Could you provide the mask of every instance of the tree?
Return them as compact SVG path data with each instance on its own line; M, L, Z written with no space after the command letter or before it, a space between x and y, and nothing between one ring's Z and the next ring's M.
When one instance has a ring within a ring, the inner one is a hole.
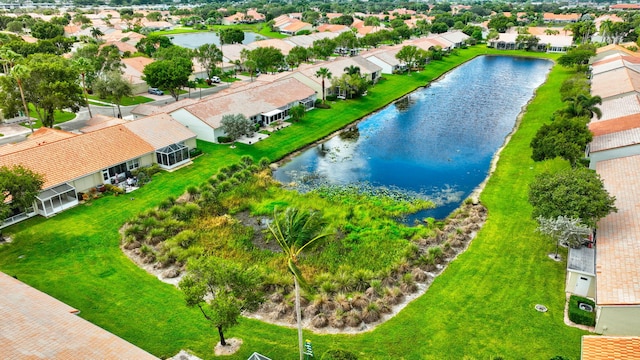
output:
M216 64L223 62L223 55L221 50L214 44L204 44L198 48L195 52L195 56L203 67L206 69L208 77L211 78L215 74Z
M361 70L360 69L359 67L354 65L350 65L350 66L344 68L345 73L349 75L360 75Z
M617 211L614 205L615 197L610 196L604 187L602 180L595 171L584 167L566 168L554 174L546 173L538 175L530 185L529 194L529 201L533 208L532 217L537 218L541 216L548 218L556 218L560 216L581 219L582 223L592 228L596 227L597 221L613 211Z
M561 110L565 115L572 117L587 117L590 119L595 115L599 120L602 116L602 112L596 105L602 105L602 98L599 96L592 96L588 94L579 94L574 96L563 99L563 101L567 103L567 107Z
M573 118L559 117L549 124L545 124L540 128L531 142L530 146L533 150L532 157L533 161L540 161L560 157L570 162L572 166L576 166L577 161L584 156L586 146L591 142L593 135L587 126L585 121Z
M48 54L35 54L28 57L22 64L30 68L30 76L22 80L25 99L27 103L32 103L44 126L52 127L54 123L54 111L69 108L76 112L84 102L82 95L82 88L78 85L79 74L76 68L72 65L71 61L59 56ZM15 93L17 89L2 87L5 92ZM15 98L20 97L16 94Z
M25 113L26 118L30 128L32 134L34 132L33 128L33 124L31 120L29 112L29 108L24 95L23 80L30 76L30 72L29 68L23 65L19 64L14 66L11 70L10 74L15 80L17 84L19 89L22 102L24 107Z
M100 29L96 27L92 27L90 31L91 35L91 36L97 40L101 38L104 34Z
M311 51L316 57L320 58L325 59L334 53L337 46L336 42L332 39L328 38L323 39L315 40L312 45Z
M177 102L179 98L178 90L182 87L186 86L193 71L193 66L191 61L183 58L178 58L170 60L160 60L149 64L143 69L144 79L150 86L164 89L169 91Z
M293 122L297 122L301 120L304 116L306 113L306 108L303 104L299 104L295 106L294 106L289 109L289 113Z
M500 33L504 33L507 29L515 23L512 18L506 17L506 16L502 14L498 14L491 18L491 19L488 24L488 28L490 29L494 29Z
M227 114L222 117L221 122L222 128L228 138L229 137L233 143L234 142L243 135L252 136L255 130L254 124L251 120L246 118L243 114Z
M523 44L526 51L535 50L540 40L539 38L534 35L518 35L516 38L516 43L519 44Z
M243 31L237 28L224 28L219 31L219 36L221 45L230 44L241 43L244 41L245 35Z
M325 79L331 79L332 75L328 68L321 68L316 72L315 76L321 78L322 94L322 99L323 105L326 101L325 92Z
M122 118L121 106L122 98L133 95L133 89L131 83L123 77L120 71L116 70L107 73L101 78L97 80L94 86L94 89L100 98L106 98L117 105L119 117Z
M259 271L256 267L246 267L228 260L212 257L202 257L189 264L189 273L179 282L179 287L183 292L187 306L192 307L197 306L203 315L211 324L217 328L221 346L227 346L224 336L224 331L237 324L240 314L244 311L254 311L264 299L263 294L258 290L261 282Z
M296 311L298 330L300 360L303 360L303 342L300 303L300 285L307 285L299 267L299 258L303 251L311 247L330 234L323 232L325 224L319 212L311 211L304 211L294 207L288 207L280 217L274 207L274 217L273 221L269 226L270 231L275 238L282 249L286 258L288 270L293 276L296 300Z
M595 55L595 49L582 46L574 49L568 50L566 54L559 57L558 59L558 63L563 66L568 67L578 67L586 65L591 57Z
M291 49L289 53L286 57L286 62L292 67L296 67L303 62L307 62L309 59L309 52L307 48L300 46L296 46Z
M403 62L407 65L408 71L410 73L412 67L414 66L418 56L419 52L417 47L412 45L404 46L397 52L395 57L399 60Z
M39 193L44 183L44 177L20 165L16 165L10 168L5 166L0 167L0 218L5 219L10 216L14 211L23 212L28 208L32 206L38 193Z
M44 21L38 21L31 26L31 35L38 39L52 39L64 35L64 26Z
M553 238L556 242L556 247L555 258L558 259L558 252L560 244L576 248L580 247L583 243L585 238L591 234L591 231L588 226L582 224L580 219L566 217L561 215L556 218L546 218L540 215L537 219L539 224L537 231Z
M253 50L249 51L247 55L247 59L255 61L257 68L263 71L275 72L279 67L283 65L284 61L284 56L280 50L274 47L271 46L267 47L259 47Z
M85 80L87 89L91 89L95 80L100 77L106 72L117 70L120 70L123 66L118 48L114 45L103 46L99 46L96 44L88 44L74 51L72 58L76 61L82 59L87 60L91 66L83 67Z
M168 37L164 36L156 35L150 35L145 38L141 39L136 45L137 50L147 55L148 56L152 57L157 50L161 48L169 47L173 45L171 41Z
M91 71L93 67L91 63L88 59L84 58L76 58L74 64L79 72L81 76L82 82L83 93L85 100L85 104L87 107L89 113L89 117L92 118L92 115L90 105L88 99L86 81L86 76L87 72Z

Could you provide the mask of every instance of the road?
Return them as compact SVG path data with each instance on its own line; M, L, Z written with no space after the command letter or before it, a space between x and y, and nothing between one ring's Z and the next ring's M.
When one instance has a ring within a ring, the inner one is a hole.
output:
M4 134L0 139L0 145L19 142L25 140L30 133L29 129L17 124L10 125L4 124L0 126L0 134ZM89 119L89 113L87 107L82 107L77 113L74 119L58 125L63 130L73 132L85 127ZM229 87L230 83L224 83L211 88L193 90L189 93L179 95L180 100L188 98L196 99L213 94ZM103 106L91 105L91 109L92 115L100 114L113 117L116 117L118 111L116 106ZM155 100L146 104L161 106L174 102L176 100L170 95L166 95L160 96L148 94L143 95ZM131 115L131 111L138 105L121 106L122 115L125 117Z

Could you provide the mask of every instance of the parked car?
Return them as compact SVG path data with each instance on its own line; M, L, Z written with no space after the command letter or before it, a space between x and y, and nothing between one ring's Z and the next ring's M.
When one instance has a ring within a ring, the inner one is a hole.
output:
M149 94L158 95L164 95L164 92L161 90L157 88L149 88L148 91Z
M212 83L220 83L221 81L221 79L217 76L212 76L210 79Z

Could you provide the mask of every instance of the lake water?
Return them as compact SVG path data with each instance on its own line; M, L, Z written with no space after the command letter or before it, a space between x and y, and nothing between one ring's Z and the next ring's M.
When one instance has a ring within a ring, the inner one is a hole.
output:
M274 172L274 177L282 183L298 183L300 189L308 189L321 184L364 184L398 189L432 199L439 207L412 215L409 220L431 217L442 219L456 209L487 176L492 157L505 141L505 137L510 133L522 108L532 97L536 88L543 83L552 65L551 61L501 56L482 56L462 65L428 87L419 90L361 121L356 125L360 136L350 139L336 136L303 152Z
M197 33L190 33L170 35L169 36L174 44L187 48L194 49L204 44L208 44L212 43L220 47L220 39L216 32L199 32ZM245 32L245 37L242 43L247 44L264 39L261 35L250 32Z

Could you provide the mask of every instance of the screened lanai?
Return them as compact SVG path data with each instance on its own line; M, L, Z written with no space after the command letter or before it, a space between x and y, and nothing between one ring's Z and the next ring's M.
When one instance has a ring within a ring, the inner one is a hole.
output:
M72 186L66 183L49 189L45 190L38 194L36 198L37 210L38 213L44 216L50 216L58 212L65 210L78 204L76 189Z
M190 160L188 147L185 145L180 143L176 143L162 148L157 150L156 151L157 162L162 168L169 169L176 167L188 162Z

